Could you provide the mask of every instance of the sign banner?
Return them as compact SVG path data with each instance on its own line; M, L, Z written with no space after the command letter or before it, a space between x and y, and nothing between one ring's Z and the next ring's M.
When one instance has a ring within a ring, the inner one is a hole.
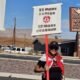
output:
M80 7L70 7L70 31L71 31L75 32L80 31Z
M0 0L0 30L4 30L4 26L5 14L6 2L6 0Z
M33 22L32 36L38 35L42 35L56 33L61 33L61 7L62 3L56 3L58 4L53 4L47 5L37 6L33 7L34 9Z

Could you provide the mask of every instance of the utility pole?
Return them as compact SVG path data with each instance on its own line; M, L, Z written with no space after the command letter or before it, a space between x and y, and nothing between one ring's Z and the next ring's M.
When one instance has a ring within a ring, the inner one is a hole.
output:
M24 49L26 45L26 34L24 34Z
M16 35L16 18L14 18L14 24L13 35L13 46L15 46L15 41L16 37L15 39Z

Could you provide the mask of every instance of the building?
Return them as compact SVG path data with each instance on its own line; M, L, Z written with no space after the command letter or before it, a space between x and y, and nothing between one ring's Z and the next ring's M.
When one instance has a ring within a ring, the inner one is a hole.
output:
M15 45L17 47L22 47L33 46L35 51L39 51L44 52L45 50L45 42L42 36L40 36L36 38L37 37L32 37L31 34L31 29L16 29L15 34L15 39L13 36L13 30L15 29L6 29L6 31L0 31L0 45L8 46L11 45ZM54 37L50 37L52 38L49 38L49 42L54 40L57 41L59 44L60 42L60 50L59 51L63 54L61 55L68 56L73 56L75 51L75 42L77 41L73 40L65 40L56 38L54 39Z
M59 42L60 43L59 46L60 48L59 48L60 50L59 50L61 54L62 54L63 56L74 56L74 52L75 52L75 40L64 40L64 41ZM33 45L34 45L34 49L35 51L42 51L42 52L45 52L45 44L42 43L44 41L41 42L39 39L36 39L34 40ZM54 41L54 38L53 41ZM58 40L59 41L59 40Z

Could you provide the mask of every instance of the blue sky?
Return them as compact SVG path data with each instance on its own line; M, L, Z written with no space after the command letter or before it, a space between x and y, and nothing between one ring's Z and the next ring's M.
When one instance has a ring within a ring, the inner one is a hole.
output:
M75 35L75 33L70 33L69 30L69 7L79 7L80 5L80 0L6 0L6 7L5 22L5 27L8 28L12 28L14 23L14 17L16 17L16 27L19 28L25 28L23 29L28 28L32 28L33 13L33 6L45 5L46 4L53 4L58 2L62 2L63 3L62 8L62 31L63 35L62 33L63 37L66 33L68 33L67 36L68 36L72 35L72 39Z

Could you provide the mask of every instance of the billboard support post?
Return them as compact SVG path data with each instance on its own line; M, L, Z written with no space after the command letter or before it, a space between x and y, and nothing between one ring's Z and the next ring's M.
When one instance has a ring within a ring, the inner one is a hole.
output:
M77 55L80 59L80 32L78 32L78 37L77 42L78 40L77 45Z
M80 59L80 7L70 7L70 31L73 32L77 32L77 36L76 34L77 38L76 36L76 44L77 42L76 47L77 45L76 53L76 57L77 55Z

